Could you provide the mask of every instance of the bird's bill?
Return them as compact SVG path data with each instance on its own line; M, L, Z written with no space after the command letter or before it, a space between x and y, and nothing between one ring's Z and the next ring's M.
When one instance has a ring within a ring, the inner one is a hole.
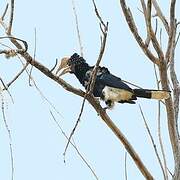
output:
M60 65L57 70L55 74L57 75L60 71L62 72L58 75L61 76L67 73L71 72L71 69L69 65L68 66L68 62L69 58L67 57L64 58L63 57L60 63Z
M70 67L66 67L66 69L65 67L59 75L60 76L61 76L67 73L70 73L71 71Z

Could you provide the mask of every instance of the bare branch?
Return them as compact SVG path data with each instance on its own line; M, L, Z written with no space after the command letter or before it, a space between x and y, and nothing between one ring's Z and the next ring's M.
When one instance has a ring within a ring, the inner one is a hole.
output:
M178 41L180 37L180 33L179 31L175 44L175 48L177 45Z
M92 74L90 80L89 93L93 93L92 92L94 88L96 77L99 65L102 59L105 49L107 37L108 26L108 22L104 30L103 34L103 38L101 46L99 55L96 63L92 72Z
M37 35L36 31L36 27L34 30L34 48L33 59L36 59L36 55L37 45L37 37L36 33ZM31 65L31 67L29 75L29 86L33 86L31 84L31 76L33 68L33 65Z
M57 65L58 61L57 57L55 63L55 64L50 71L53 72Z
M6 90L8 93L11 99L12 103L14 103L13 97L12 96L9 90L8 89L8 88L5 84L1 77L0 76L0 80L4 88L1 90Z
M74 13L75 19L76 27L78 38L79 43L80 51L81 56L83 57L83 47L81 39L80 31L79 27L78 18L77 14L74 0L72 0L73 11Z
M125 152L125 157L124 161L125 161L124 167L125 171L125 180L128 180L127 171L127 152Z
M141 1L141 5L143 10L143 13L145 18L146 26L148 26L147 23L147 12L146 5L144 1L145 0L139 0ZM146 46L148 47L151 39L150 36L149 31L148 33L148 28L147 30L147 36L145 42Z
M7 12L9 6L8 2L6 6L6 7L2 16L0 17L2 21L3 21Z
M165 180L166 180L166 176L164 170L161 159L160 158L156 145L154 141L154 139L152 135L149 127L146 121L146 119L144 115L143 111L140 104L139 105L140 113L141 113L145 126L151 141L151 142L153 146L154 151L158 160L160 166Z
M104 27L105 29L106 27L106 25L102 19L99 13L96 5L95 0L92 0L95 11L96 15L100 22Z
M68 142L67 143L63 154L64 158L64 162L65 162L65 158L67 150L68 147L72 137L81 119L81 118L84 108L86 98L83 98L83 100L80 112L78 118L74 127L72 130L68 139Z
M12 142L11 131L8 125L6 118L4 106L4 100L2 95L0 92L1 98L1 104L2 114L5 126L8 134L9 140L10 157L11 159L11 180L14 180L14 162L13 151Z
M158 63L160 63L158 58L154 56L150 50L149 50L147 46L143 41L143 40L140 36L138 32L137 28L133 19L132 13L131 12L129 8L128 9L125 1L126 0L120 0L120 4L122 9L127 22L129 27L137 42L143 51L150 60L154 63L158 65L160 64Z
M151 38L153 46L157 53L159 57L159 58L161 61L164 60L164 56L163 52L161 48L154 32L151 25L151 12L152 4L151 0L148 0L147 5L147 28Z
M71 132L70 136L66 145L64 153L64 160L65 162L65 157L68 146L71 139L79 123L83 112L86 99L86 98L88 94L92 94L92 90L93 91L96 79L97 71L103 55L105 49L107 33L108 28L108 24L104 26L104 24L102 24L103 22L104 23L100 15L99 14L98 10L94 1L93 2L95 9L95 11L96 15L100 21L104 28L105 29L101 29L101 30L103 34L103 38L100 50L99 56L95 66L94 67L93 71L92 72L91 76L89 80L87 89L84 97L83 100L80 112L78 118L74 127L72 131Z
M19 77L26 69L29 64L30 63L26 63L26 64L16 76L7 84L7 88L9 88Z
M156 0L152 0L152 3L156 11L157 16L160 18L168 34L169 34L169 25L167 21L160 8Z
M9 35L11 35L12 27L14 15L14 0L11 0L11 9L10 16L9 23L7 31L8 36Z
M0 37L0 39L4 39L17 40L23 43L24 47L24 48L21 46L22 47L14 50L12 49L10 50L15 52L15 54L23 52L26 52L28 49L28 45L26 41L19 38L18 38L11 36L2 36L4 37ZM5 53L7 51L8 53L8 50L5 50ZM2 54L1 52L0 54Z
M176 27L175 12L175 8L176 0L171 0L170 11L170 24L169 33L168 46L166 52L166 61L169 62L172 60L170 59L173 49L173 44L175 40L176 31Z
M162 139L161 128L161 116L160 111L161 113L160 109L161 111L160 106L160 102L162 101L158 101L158 119L157 117L158 121L158 138L159 142L162 155L163 158L164 168L165 179L169 180L168 179L168 175L167 171L168 167L167 169L166 157L165 154L164 147ZM154 66L154 70L156 82L158 90L160 89L159 80L158 81L158 76L155 64Z
M180 87L178 79L175 71L174 62L174 54L173 52L170 64L170 75L173 86L173 94L174 108L175 116L175 120L178 121L179 107L180 90ZM178 132L178 123L176 123L177 129ZM174 47L175 49L175 45L174 43Z
M125 80L122 80L122 81L135 87L140 89L144 89L143 88L137 85Z
M161 130L161 124L160 111L161 113L160 108L160 101L158 101L158 137L159 141L162 154L164 165L164 171L166 179L168 179L167 168L168 170L167 166L166 159L165 150L164 152L164 147L162 139Z

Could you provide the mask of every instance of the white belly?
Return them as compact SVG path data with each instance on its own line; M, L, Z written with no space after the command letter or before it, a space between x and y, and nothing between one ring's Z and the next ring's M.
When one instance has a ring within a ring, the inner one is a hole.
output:
M111 87L107 86L105 86L105 88L103 90L104 99L106 100L110 100L115 102L122 101L127 101L131 99L133 94L132 92L125 90Z

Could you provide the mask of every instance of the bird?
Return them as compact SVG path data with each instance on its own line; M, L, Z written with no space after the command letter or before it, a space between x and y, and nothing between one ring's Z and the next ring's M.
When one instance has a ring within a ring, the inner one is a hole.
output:
M167 99L170 97L170 91L163 90L147 89L138 88L134 89L130 87L127 83L123 82L122 79L114 75L105 67L98 66L96 78L94 86L92 92L94 96L95 97L99 98L104 101L106 105L105 109L111 109L114 107L115 103L124 103L135 104L138 97L139 98L143 98L160 100ZM74 74L79 81L85 88L87 90L89 86L89 81L91 77L94 67L95 66L90 66L83 57L82 57L76 53L75 53L71 56L62 58L55 73L59 77L65 74L69 73Z

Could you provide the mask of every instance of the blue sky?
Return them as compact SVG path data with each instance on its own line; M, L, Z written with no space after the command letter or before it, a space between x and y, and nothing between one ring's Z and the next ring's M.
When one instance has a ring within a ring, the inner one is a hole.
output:
M34 68L32 75L38 87L53 105L56 107L57 111L43 98L34 86L30 87L28 83L28 77L25 72L9 89L14 99L14 105L6 92L2 94L5 104L6 119L11 130L14 161L14 180L37 180L41 179L46 180L69 180L73 179L78 180L83 179L90 180L95 179L90 171L71 146L69 146L66 156L66 163L63 162L63 154L67 141L59 130L50 113L51 110L65 132L69 135L77 119L81 107L82 99L68 92L51 80L46 77ZM75 52L79 52L79 48L71 0L32 1L15 0L15 14L13 28L14 35L27 41L29 45L29 51L33 56L34 48L34 32L36 27L37 37L37 43L36 58L42 63L50 68L54 65L56 58L60 58L64 56L71 55ZM109 22L109 31L106 49L102 64L108 67L110 71L125 80L130 81L142 87L149 88L156 88L156 82L154 74L153 65L145 56L142 51L138 46L128 28L124 18L118 1L108 1L98 0L97 5L101 13L104 20ZM73 137L80 151L95 171L100 180L110 180L124 179L124 159L125 149L96 113L87 102L79 125ZM140 156L145 164L149 169L157 180L163 179L159 164L152 148L152 145L145 129L138 105L141 104L157 146L159 149L157 134L157 101L143 99L138 101L137 105L121 105L117 104L113 110L108 112L111 118L126 136ZM84 51L84 56L90 64L94 64L98 56L100 45L100 32L97 18L96 18L91 0L75 0L79 21L79 25ZM11 168L8 135L1 115L0 120L0 179L5 180L11 180ZM0 75L6 83L10 81L16 73L20 70L22 66L18 58L6 59L1 56ZM161 122L166 155L169 169L172 170L173 166L172 156L167 129L167 123L164 108L162 105ZM139 1L127 2L136 16L136 22L139 27L139 31L145 38L145 26L143 16L137 8L140 7ZM144 179L128 154L127 159L128 179ZM83 88L73 75L67 75L62 78L77 88ZM180 57L179 44L176 53L176 65L178 73L178 79L180 79L179 69L180 65L178 61ZM169 1L160 2L167 18ZM0 12L3 12L6 2L5 0L0 5ZM166 48L165 41L167 37L163 36L163 47ZM177 10L177 17L179 20L180 14ZM1 27L0 36L4 35ZM176 7L180 7L180 3L178 1Z

